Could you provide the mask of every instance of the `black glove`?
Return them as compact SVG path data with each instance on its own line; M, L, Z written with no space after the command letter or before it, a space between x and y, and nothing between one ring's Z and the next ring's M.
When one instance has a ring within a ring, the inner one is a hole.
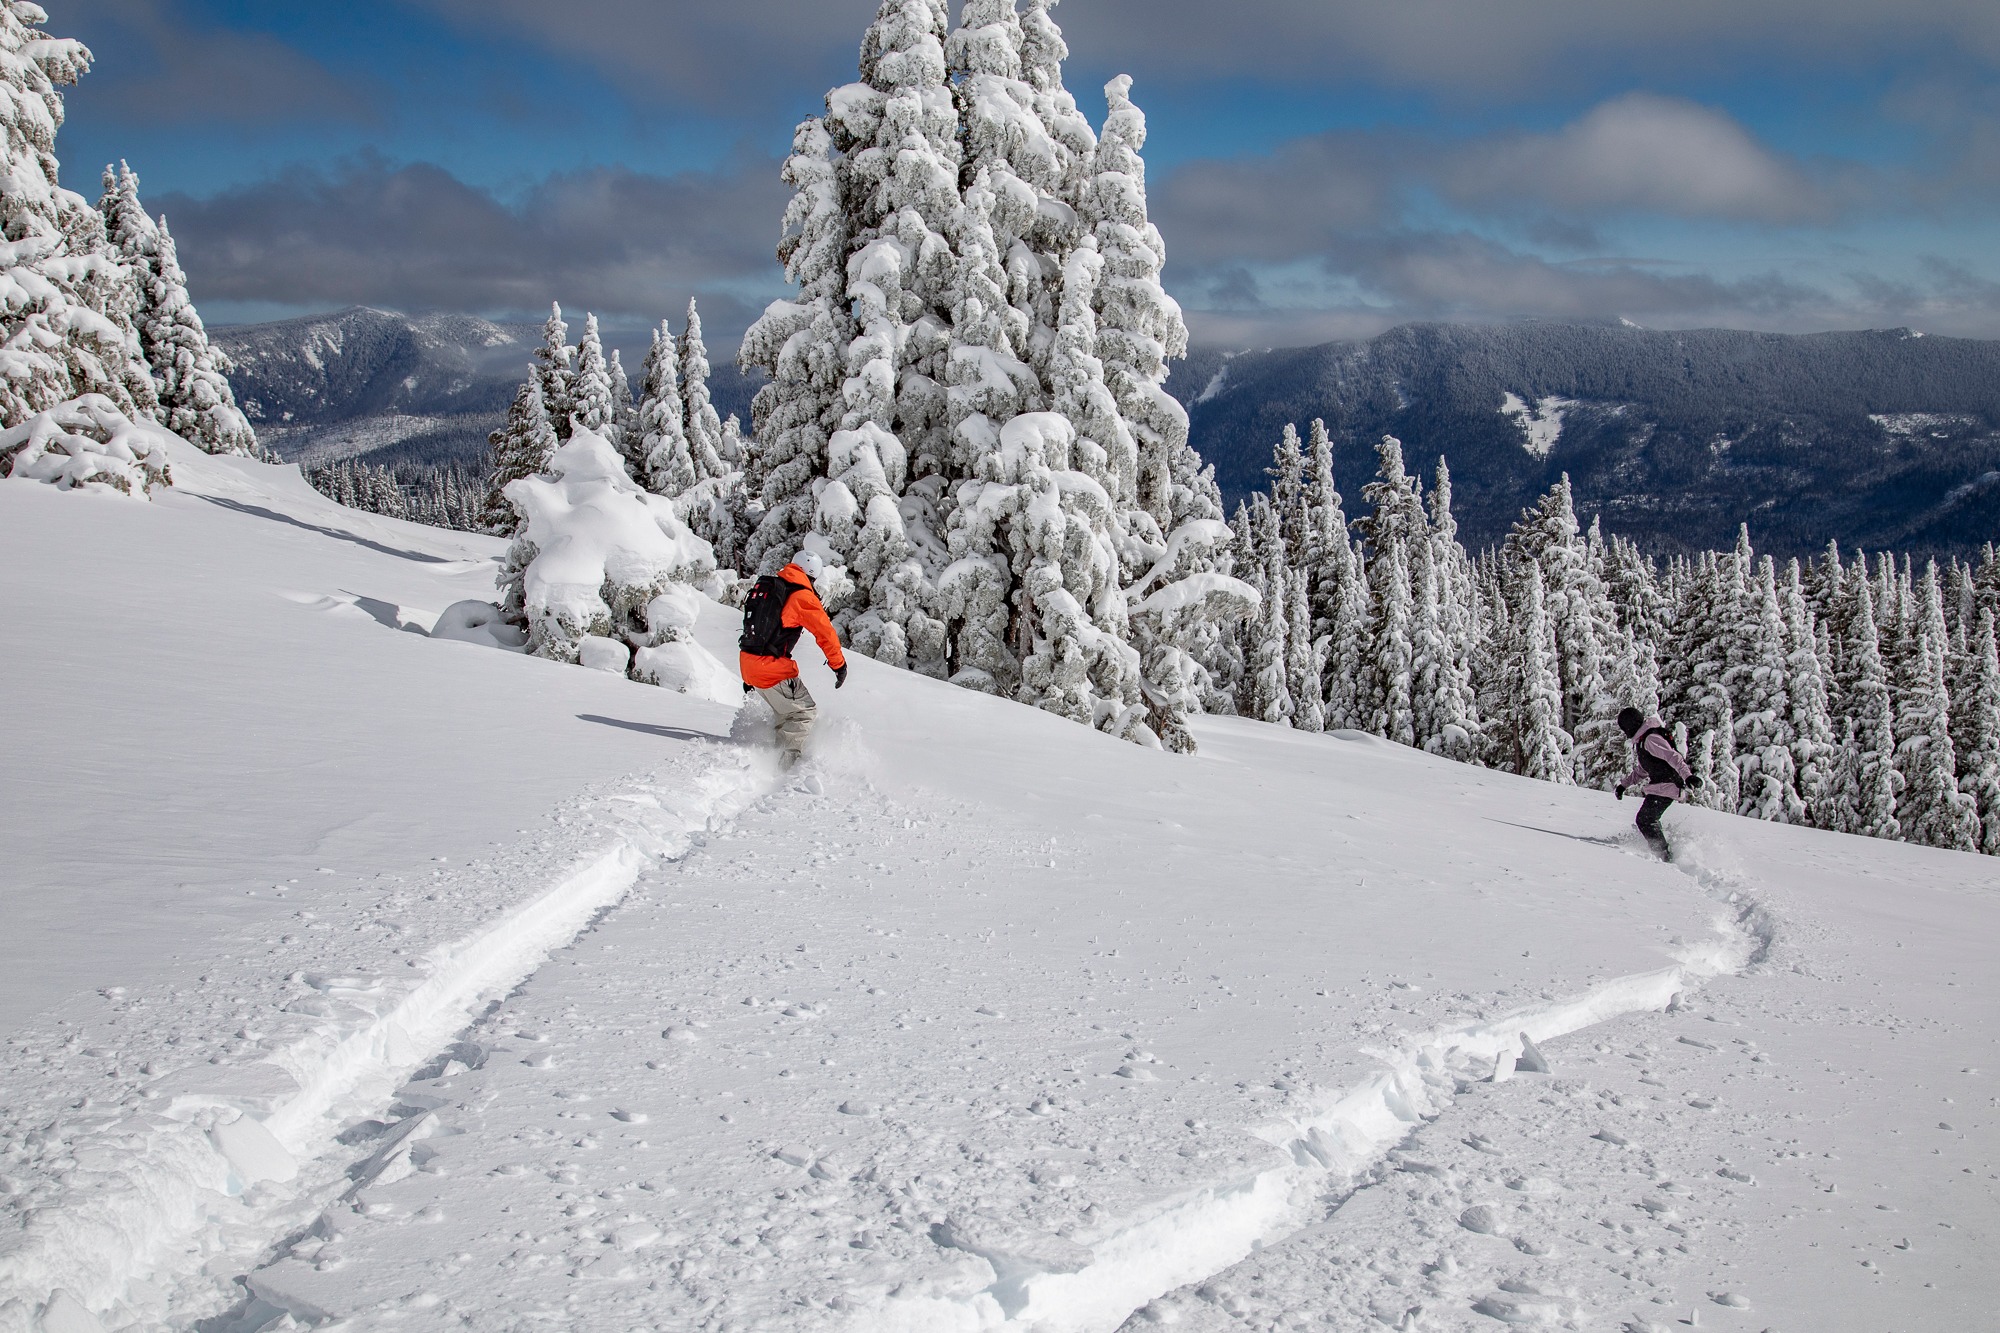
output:
M1685 785L1692 790L1698 790L1704 785L1702 777L1698 774L1690 774Z
M844 685L848 675L848 668L845 664L835 669L836 690L840 688Z
M1626 797L1626 788L1623 784L1616 788L1616 798L1621 801Z

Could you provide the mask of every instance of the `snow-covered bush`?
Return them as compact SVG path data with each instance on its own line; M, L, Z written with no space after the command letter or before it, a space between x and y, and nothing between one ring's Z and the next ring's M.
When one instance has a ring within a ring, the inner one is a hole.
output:
M551 458L547 472L509 483L504 493L521 518L520 532L509 551L500 584L507 620L526 630L530 652L546 658L575 664L586 635L635 642L652 634L647 608L675 584L701 584L715 573L714 551L679 520L670 501L646 492L631 479L617 450L602 436L580 426Z
M103 395L89 394L34 415L0 435L0 464L6 464L8 477L49 482L64 490L87 485L103 486L140 498L147 498L154 488L172 484L165 444L171 434L150 422L134 422Z

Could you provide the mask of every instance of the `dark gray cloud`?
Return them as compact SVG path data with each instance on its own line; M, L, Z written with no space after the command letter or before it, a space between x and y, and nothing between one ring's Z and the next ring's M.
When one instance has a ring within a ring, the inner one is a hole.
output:
M380 100L363 81L337 76L320 62L271 35L247 29L195 25L175 0L68 0L51 26L90 45L97 62L89 85L92 97L108 108L152 123L268 125L274 121L372 120Z
M720 335L731 338L782 282L773 249L786 195L772 160L745 160L725 172L653 176L610 167L552 176L511 202L464 183L433 164L395 165L364 156L325 171L298 167L259 184L200 199L166 195L153 202L167 213L198 300L302 308L362 304L503 314L544 310L550 300L624 319L658 319L698 292Z
M1092 67L1114 63L1143 77L1198 82L1251 78L1322 84L1359 77L1453 96L1546 98L1552 91L1599 86L1604 78L1680 79L1772 61L1875 65L1887 56L1949 52L2000 65L2000 7L1985 0L1526 0L1510 4L1473 0L1075 0L1057 13L1077 57ZM655 97L737 102L769 96L799 75L852 67L855 44L876 7L873 0L571 0L406 0L480 33L506 33L593 63L621 82Z
M552 52L591 63L629 93L644 100L730 110L796 103L799 113L812 112L826 86L853 78L860 39L877 9L873 0L572 0L404 0L408 4L442 16L470 35L522 38Z
M1094 57L1107 52L1173 76L1198 79L1259 77L1318 82L1359 75L1451 95L1544 97L1553 90L1595 86L1604 76L1682 79L1762 61L1873 65L1889 55L1952 50L1990 64L2000 64L2000 7L1980 0L1593 0L1529 0L1505 5L1483 0L1259 0L1096 0L1065 6L1060 14L1073 47Z

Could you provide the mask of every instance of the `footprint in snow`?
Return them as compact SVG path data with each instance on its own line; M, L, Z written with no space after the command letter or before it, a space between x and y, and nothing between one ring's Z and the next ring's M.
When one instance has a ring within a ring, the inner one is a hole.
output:
M1460 1214L1459 1225L1465 1229L1479 1234L1499 1236L1503 1231L1503 1221L1501 1211L1493 1205L1480 1204L1467 1208Z

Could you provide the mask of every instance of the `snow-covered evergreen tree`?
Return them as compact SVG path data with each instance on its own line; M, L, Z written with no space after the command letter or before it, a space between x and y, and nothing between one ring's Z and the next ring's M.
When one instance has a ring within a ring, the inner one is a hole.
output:
M559 442L569 439L573 399L574 367L577 349L568 343L568 324L563 320L559 304L552 303L550 316L544 325L543 341L534 354L534 374L538 381L539 395L549 422Z
M690 299L686 315L686 322L676 344L679 360L679 375L690 455L701 479L720 478L731 470L731 464L723 457L724 438L722 423L713 404L708 384L711 369L696 301Z
M1788 642L1771 559L1765 557L1758 563L1738 603L1736 619L1727 640L1722 685L1730 693L1740 797L1739 813L1780 822L1803 822L1805 808L1797 793L1788 680Z
M1292 573L1288 578L1288 610L1286 632L1286 683L1293 705L1291 725L1298 730L1316 732L1324 730L1325 718L1322 691L1321 656L1311 634L1310 609L1304 580Z
M630 455L626 450L626 442L637 417L637 408L619 350L614 348L610 351L608 372L613 411L612 423L605 434L608 441L626 457L629 471L631 467Z
M186 276L179 265L176 246L164 217L158 222L156 267L150 278L141 327L141 344L150 363L159 400L159 417L171 430L210 453L261 456L253 428L238 407L227 374L232 367L227 355L211 344L202 321L188 293Z
M1848 693L1850 735L1845 742L1842 771L1842 801L1850 822L1846 831L1884 839L1900 839L1903 830L1896 811L1906 781L1898 769L1894 708L1887 674L1881 655L1873 605L1875 589L1867 578L1855 580L1848 656L1851 672Z
M762 514L745 544L744 558L751 572L773 572L794 555L812 526L814 479L822 474L827 440L840 421L852 324L846 305L846 267L851 235L840 168L836 164L832 132L823 118L810 118L799 125L781 177L795 191L786 211L778 253L787 281L799 287L797 299L775 301L744 335L738 358L744 369L760 369L770 377L752 404L752 432L759 444L746 468L745 482Z
M1510 768L1525 776L1561 784L1573 782L1573 740L1561 726L1562 691L1554 635L1547 615L1541 566L1530 559L1516 567L1518 583L1510 626L1512 638L1504 661L1507 705L1501 715L1500 740Z
M1264 560L1261 581L1262 611L1248 665L1251 695L1250 716L1268 723L1290 727L1295 709L1289 690L1289 665L1288 640L1290 629L1288 578L1281 530L1274 508L1263 495L1255 498L1251 521L1256 530L1258 551Z
M59 184L55 140L65 114L61 87L75 82L91 65L91 53L78 41L48 37L37 29L47 18L41 7L23 0L7 0L0 12L0 148L0 273L10 294L0 311L0 345L7 357L7 373L0 377L0 426L14 427L69 400L100 394L121 417L150 419L158 413L157 394L137 335L145 274L122 260L96 207ZM97 409L67 413L79 425Z
M1378 478L1362 489L1372 512L1357 525L1367 547L1367 565L1374 616L1370 626L1368 691L1361 709L1364 729L1401 744L1416 745L1413 706L1414 632L1413 557L1418 546L1428 543L1427 521L1416 481L1405 471L1401 441L1386 435L1377 446Z
M664 320L654 332L643 369L634 442L626 450L636 478L651 492L675 500L690 490L700 478L687 438L685 403L681 394L679 372L680 359L670 326Z
M1349 524L1333 474L1331 444L1324 422L1316 419L1309 430L1309 452L1303 498L1307 516L1306 568L1315 639L1324 640L1323 694L1327 728L1364 728L1368 720L1362 716L1369 645L1370 597L1365 566L1350 537Z
M477 513L480 530L496 535L512 537L518 531L519 513L505 494L510 483L535 475L545 470L559 443L542 398L542 376L532 373L519 389L502 428L489 436L489 469L485 495Z
M1805 822L1819 828L1839 828L1835 813L1838 755L1827 686L1824 635L1816 623L1798 560L1789 562L1782 601L1785 636L1786 681L1796 788L1805 809Z
M609 371L596 316L587 313L583 336L577 348L570 380L569 414L573 429L581 428L604 439L617 415Z
M1970 669L1965 690L1968 721L1964 748L1959 751L1959 786L1962 793L1973 800L1981 825L1979 850L1988 855L2000 855L2000 655L1996 655L1994 612L1976 606L1977 628L1969 640Z
M1944 675L1943 653L1926 627L1917 631L1917 683L1899 699L1898 767L1905 784L1897 812L1905 839L1936 847L1967 851L1976 850L1981 833L1975 800L1959 791L1956 776L1957 764L1949 729L1949 701Z

